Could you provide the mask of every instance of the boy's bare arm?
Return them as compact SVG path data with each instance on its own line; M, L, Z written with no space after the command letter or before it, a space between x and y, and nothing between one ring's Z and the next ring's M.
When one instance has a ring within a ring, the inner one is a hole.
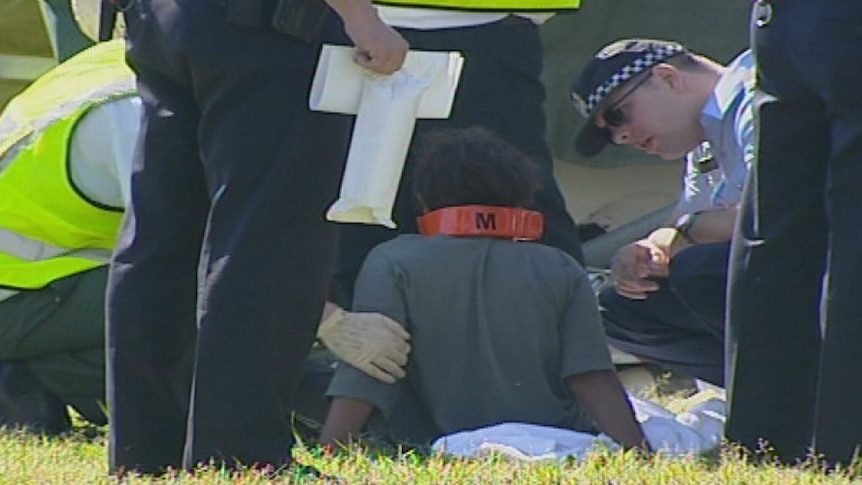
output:
M347 444L351 438L358 436L373 410L373 406L365 401L344 397L335 397L332 402L330 409L322 429L319 440L321 445L330 445Z
M623 388L615 372L610 370L588 372L571 376L566 379L566 383L574 396L590 415L600 430L622 445L626 448L640 448L647 450L648 446L640 426L635 419L634 412L626 396Z

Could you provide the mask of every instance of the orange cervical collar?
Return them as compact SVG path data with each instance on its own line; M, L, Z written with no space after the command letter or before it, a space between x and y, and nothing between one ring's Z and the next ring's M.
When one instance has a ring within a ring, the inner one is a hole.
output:
M448 207L439 209L429 212L417 219L421 235L430 236L441 234L453 236L480 237L487 237L518 240L536 240L542 236L544 223L542 214L521 208L473 205Z

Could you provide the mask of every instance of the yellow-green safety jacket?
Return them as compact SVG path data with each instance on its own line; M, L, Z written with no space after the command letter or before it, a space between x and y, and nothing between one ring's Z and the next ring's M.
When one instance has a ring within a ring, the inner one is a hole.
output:
M99 43L44 74L13 100L0 117L0 301L15 291L39 289L57 279L107 264L116 240L123 215L123 207L108 207L86 198L73 184L69 169L69 147L75 126L89 110L111 100L136 95L134 73L125 65L123 40Z
M580 5L580 0L374 0L375 4L394 6L417 7L472 11L527 12L554 12L578 9Z

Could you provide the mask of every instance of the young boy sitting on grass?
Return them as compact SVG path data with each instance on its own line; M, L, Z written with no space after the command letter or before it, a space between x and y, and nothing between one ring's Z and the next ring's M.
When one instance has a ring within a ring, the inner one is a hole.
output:
M625 447L646 447L644 437L612 365L596 302L587 274L570 256L555 248L523 240L541 236L541 214L525 210L540 183L534 164L512 146L482 129L438 131L426 137L417 158L413 176L416 196L425 213L420 219L421 235L402 235L375 248L369 255L356 282L353 311L381 313L402 324L412 335L412 351L406 377L393 384L385 384L346 364L339 365L327 394L334 399L320 437L322 445L346 443L369 425L369 432L387 441L424 445L443 435L505 422L521 422L585 431L602 431Z

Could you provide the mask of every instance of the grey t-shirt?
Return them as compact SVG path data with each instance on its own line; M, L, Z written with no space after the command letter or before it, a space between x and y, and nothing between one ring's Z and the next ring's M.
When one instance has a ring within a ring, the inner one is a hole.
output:
M369 255L356 282L353 311L380 312L403 324L413 337L407 377L393 385L382 383L343 363L338 368L327 395L357 398L372 404L386 416L391 416L406 385L422 404L440 435L510 421L579 428L582 413L563 384L565 377L594 370L613 369L593 291L584 270L571 257L557 249L540 244L484 238L427 237L406 234L376 247Z

